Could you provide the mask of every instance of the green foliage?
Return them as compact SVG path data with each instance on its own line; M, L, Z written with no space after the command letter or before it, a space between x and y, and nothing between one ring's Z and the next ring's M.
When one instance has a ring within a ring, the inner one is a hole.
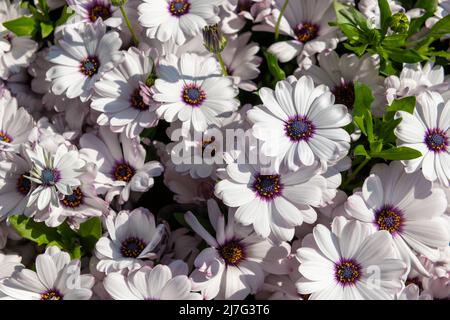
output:
M94 248L96 243L102 234L102 228L100 219L95 217L88 220L80 225L80 229L76 231L70 228L66 222L55 228L48 227L42 222L37 222L32 219L22 215L10 216L9 221L11 225L17 232L21 236L36 243L38 246L48 246L55 245L67 252L70 253L72 258L79 258L91 252Z
M263 53L267 63L268 69L270 73L274 78L275 82L286 79L286 75L282 68L279 66L278 61L276 56L264 49L263 48Z

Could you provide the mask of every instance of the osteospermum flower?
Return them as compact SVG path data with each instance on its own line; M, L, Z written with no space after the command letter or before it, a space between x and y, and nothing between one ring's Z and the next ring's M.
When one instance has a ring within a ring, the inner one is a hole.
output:
M107 127L99 127L98 136L92 133L84 134L80 139L80 144L81 148L80 153L85 160L96 165L98 171L94 183L99 194L106 194L106 200L110 203L115 196L119 196L119 202L122 203L128 201L131 191L142 193L148 191L154 184L154 177L161 175L163 168L159 162L155 161L145 162L145 149L137 139L130 139L125 136L125 133L119 134L112 133Z
M225 48L221 53L226 66L228 75L232 76L235 84L241 89L247 91L253 91L257 89L256 85L252 80L258 77L259 73L259 66L262 62L262 58L256 55L259 50L259 45L253 42L248 43L252 34L248 32L238 36L231 36Z
M304 222L311 224L317 220L317 213L311 206L320 206L323 202L323 194L327 186L327 181L320 173L319 164L301 168L295 172L285 173L278 173L262 169L258 166L243 164L229 163L225 169L218 170L218 175L221 180L216 184L215 193L227 206L237 208L236 215L236 220L243 225L252 225L256 233L266 239L271 233L280 241L290 241L294 235L295 227L300 225Z
M123 60L123 55L119 50L122 43L117 32L106 32L106 27L100 20L93 24L79 24L66 26L62 32L62 38L57 41L57 45L52 46L48 54L47 59L55 65L47 71L47 76L52 82L52 90L54 94L58 95L65 94L69 98L74 98L79 97L83 102L90 98L94 84L101 77L103 73L111 69Z
M0 291L11 298L17 300L89 300L92 295L91 289L94 284L94 278L90 275L80 275L80 260L75 260L71 261L68 253L61 251L57 246L49 246L44 253L36 257L36 272L28 269L22 269L13 273L10 277L0 281Z
M125 132L128 138L134 138L140 134L144 128L154 127L158 123L158 119L154 111L159 105L152 100L150 89L146 84L147 79L152 71L152 62L147 53L133 47L124 53L125 58L123 62L115 68L104 75L101 80L95 84L95 93L92 99L91 108L102 113L97 120L98 125L109 125L113 132Z
M154 100L163 103L156 111L157 115L169 122L173 122L177 119L183 122L183 126L188 129L192 127L197 131L201 132L207 129L208 126L215 125L220 127L225 119L229 118L239 105L239 101L235 99L238 92L234 87L231 79L222 76L218 62L213 57L204 57L193 54L184 53L180 58L170 55L159 62L158 70L159 79L156 80L154 85L155 93L153 97Z
M37 144L33 149L27 149L26 152L32 164L32 168L27 178L37 184L36 188L32 191L29 197L28 206L35 203L38 210L44 210L51 204L54 206L59 206L59 200L60 194L65 195L69 195L73 194L73 189L77 187L81 184L79 177L82 173L82 169L85 165L85 161L80 158L77 150L70 150L62 143L53 154Z
M38 43L33 40L28 36L18 36L4 27L3 22L10 21L29 14L28 10L21 8L19 0L14 0L13 2L7 1L0 1L0 21L2 21L0 25L0 78L7 80L11 75L16 74L23 68L28 66L33 59L34 55L38 48Z
M299 61L306 57L311 57L315 54L323 51L326 49L335 49L339 40L336 28L328 26L328 22L336 19L332 0L321 0L319 4L317 0L305 0L301 1L290 1L281 19L280 28L280 34L288 36L292 40L277 42L269 47L269 52L275 54L281 62L287 62L298 56ZM265 18L263 24L254 26L252 30L273 32L285 0L274 0L274 7L270 15Z
M196 268L191 275L194 291L200 290L205 299L211 299L215 297L219 299L243 299L249 294L257 292L261 287L264 281L264 272L277 273L277 261L288 255L288 249L282 244L276 245L269 239L263 239L252 232L240 229L235 223L233 212L229 212L227 224L215 200L208 200L208 212L211 224L216 232L215 238L208 233L191 212L185 213L185 220L197 234L201 236L210 247L203 250L197 257L194 263Z
M268 88L263 88L258 92L264 105L255 107L247 112L249 120L253 123L252 131L254 136L262 141L261 151L265 156L276 157L278 162L286 164L292 170L297 170L301 164L308 166L312 165L315 161L320 160L324 165L337 162L348 154L350 138L349 134L342 128L351 122L351 117L345 105L335 104L335 99L332 93L323 85L315 87L311 77L305 76L297 81L294 76L285 81L278 82L274 91Z
M182 44L187 40L200 33L203 28L208 25L213 24L218 22L218 6L223 0L144 0L142 4L138 6L139 18L140 24L147 29L147 36L152 39L155 38L162 42L173 40L178 44Z
M67 0L69 7L75 11L76 15L72 16L70 20L72 20L87 23L94 23L100 18L107 26L112 27L118 27L122 21L118 7L114 7L109 0ZM117 16L114 16L115 12L117 12Z
M17 101L14 97L8 98L4 98L0 98L0 150L17 151L20 146L28 142L29 135L34 125L33 117L22 107L18 109Z
M358 220L370 226L372 231L384 230L390 233L397 252L397 256L405 262L408 267L420 272L424 275L428 274L415 254L421 254L434 261L439 257L439 248L447 247L450 237L443 217L447 204L444 192L440 189L432 189L432 183L426 180L420 171L408 174L404 172L403 167L400 162L392 162L389 166L382 164L378 164L373 167L370 175L363 184L362 190L349 197L345 205L345 210L348 216Z
M438 181L448 188L450 179L450 147L449 143L450 135L450 102L444 103L443 98L437 93L426 93L418 97L417 104L413 114L401 111L396 114L396 117L401 117L402 121L396 128L394 132L398 139L398 145L412 148L421 152L422 156L412 160L402 161L406 167L408 173L417 171L421 168L425 178L431 181Z
M314 300L360 300L364 299L377 300L393 299L395 294L404 287L401 279L406 270L404 263L399 259L395 259L391 236L387 231L380 231L370 235L369 227L357 221L345 223L345 218L336 218L333 223L331 231L323 225L318 225L313 229L314 242L297 250L297 257L301 262L299 270L303 277L297 283L297 288L301 294L310 294L309 299Z
M164 225L155 226L155 219L152 213L143 208L138 208L132 211L122 211L115 215L111 214L106 219L106 225L108 232L108 236L101 237L95 246L95 254L100 261L97 263L97 269L102 272L108 273L125 269L131 270L135 270L141 267L152 263L148 258L155 258L155 253L153 252L159 244L164 234Z
M120 273L112 273L108 274L104 281L104 285L107 292L116 300L201 300L202 296L198 293L191 292L192 283L187 276L188 270L188 266L182 261L178 260L168 265L158 265L153 268L145 266L140 269L133 272L126 276Z

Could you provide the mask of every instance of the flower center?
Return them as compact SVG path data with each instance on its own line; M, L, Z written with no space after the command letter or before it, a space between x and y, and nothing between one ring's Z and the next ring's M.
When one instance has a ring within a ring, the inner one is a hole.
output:
M18 192L24 195L27 195L29 192L31 188L31 181L24 176L26 175L22 174L18 179L16 184Z
M306 43L314 39L318 36L319 30L319 26L315 24L311 23L301 23L296 27L295 32L295 34L299 42Z
M74 208L75 208L81 205L83 198L83 194L80 188L78 187L75 189L74 189L72 194L70 195L65 195L62 201L62 204L67 207Z
M205 92L198 86L194 84L189 84L184 87L182 94L182 98L184 102L194 107L197 107L201 105L204 100L205 100L206 96Z
M109 5L97 4L91 8L89 13L89 17L91 22L95 22L98 18L102 18L102 20L105 20L111 17L111 12L110 7Z
M169 9L170 13L174 16L179 17L189 12L190 4L188 0L172 0L169 5Z
M113 174L116 180L120 181L129 182L133 176L135 172L134 168L133 168L129 165L125 163L119 163L115 168Z
M144 102L139 89L135 89L135 90L131 96L130 99L130 103L132 107L141 111L144 111L149 109L149 105L148 105Z
M130 237L123 241L121 245L121 253L123 257L133 258L137 258L141 253L144 249L146 245L143 241L138 238L134 237Z
M449 143L449 140L447 134L442 130L438 128L434 128L436 129L429 129L426 134L425 137L425 142L430 151L439 152L447 151Z
M227 265L236 265L245 258L245 254L243 246L237 241L235 240L231 240L218 248L219 253L220 255L225 261Z
M48 186L52 186L59 181L60 177L60 176L59 172L55 169L46 168L41 171L41 180L43 185Z
M63 296L59 291L55 289L51 289L41 294L41 300L63 300Z
M356 283L361 276L361 268L358 263L355 262L351 260L343 260L340 262L335 264L335 277L338 282L344 286L349 285Z
M313 135L315 131L314 125L306 117L297 115L293 118L285 123L285 130L286 134L292 141L297 142L304 140L309 140Z
M253 187L254 191L263 199L270 200L280 195L282 190L283 186L280 181L280 175L258 175L255 180Z
M353 108L353 107L355 100L355 95L354 86L353 82L349 81L349 82L343 80L340 85L336 86L332 89L332 93L334 94L335 98L335 103L337 104L341 104L346 106L349 108Z
M13 140L11 136L9 136L6 132L2 131L0 131L0 141L2 141L8 143L12 142L12 140Z
M396 208L390 205L386 205L380 209L375 213L375 222L379 229L380 230L386 230L392 234L397 232L401 229L402 223L402 215L400 211Z
M80 69L81 73L89 77L91 77L96 74L97 74L100 64L98 59L95 57L89 57L87 58L81 62Z

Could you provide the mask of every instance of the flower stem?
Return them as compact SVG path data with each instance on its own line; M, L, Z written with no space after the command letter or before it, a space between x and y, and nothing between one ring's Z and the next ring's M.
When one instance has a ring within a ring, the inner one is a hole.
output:
M139 45L139 41L137 37L129 19L127 15L123 5L122 5L119 7L123 17L131 34L132 40L132 41L136 47L137 46Z
M281 9L280 14L277 20L277 21L275 28L275 40L278 40L279 36L281 20L289 2L289 0L285 0L285 1Z
M344 183L342 183L341 188L343 188L347 187L350 182L354 180L360 171L368 164L371 159L370 158L366 158L352 173L352 174L349 175Z
M220 52L217 52L217 57L219 61L222 71L224 76L228 76L227 68L226 67Z

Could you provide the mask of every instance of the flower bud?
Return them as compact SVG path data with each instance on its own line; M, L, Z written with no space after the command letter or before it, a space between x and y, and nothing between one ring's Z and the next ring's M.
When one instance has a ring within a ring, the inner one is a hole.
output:
M409 18L405 15L407 14L403 13L400 12L395 14L391 17L390 27L394 32L399 33L404 33L408 31L409 29Z
M218 25L219 24L214 24L216 25L207 26L203 29L203 33L204 45L209 52L217 54L218 53L222 52L226 46L227 42L226 38L223 34Z

